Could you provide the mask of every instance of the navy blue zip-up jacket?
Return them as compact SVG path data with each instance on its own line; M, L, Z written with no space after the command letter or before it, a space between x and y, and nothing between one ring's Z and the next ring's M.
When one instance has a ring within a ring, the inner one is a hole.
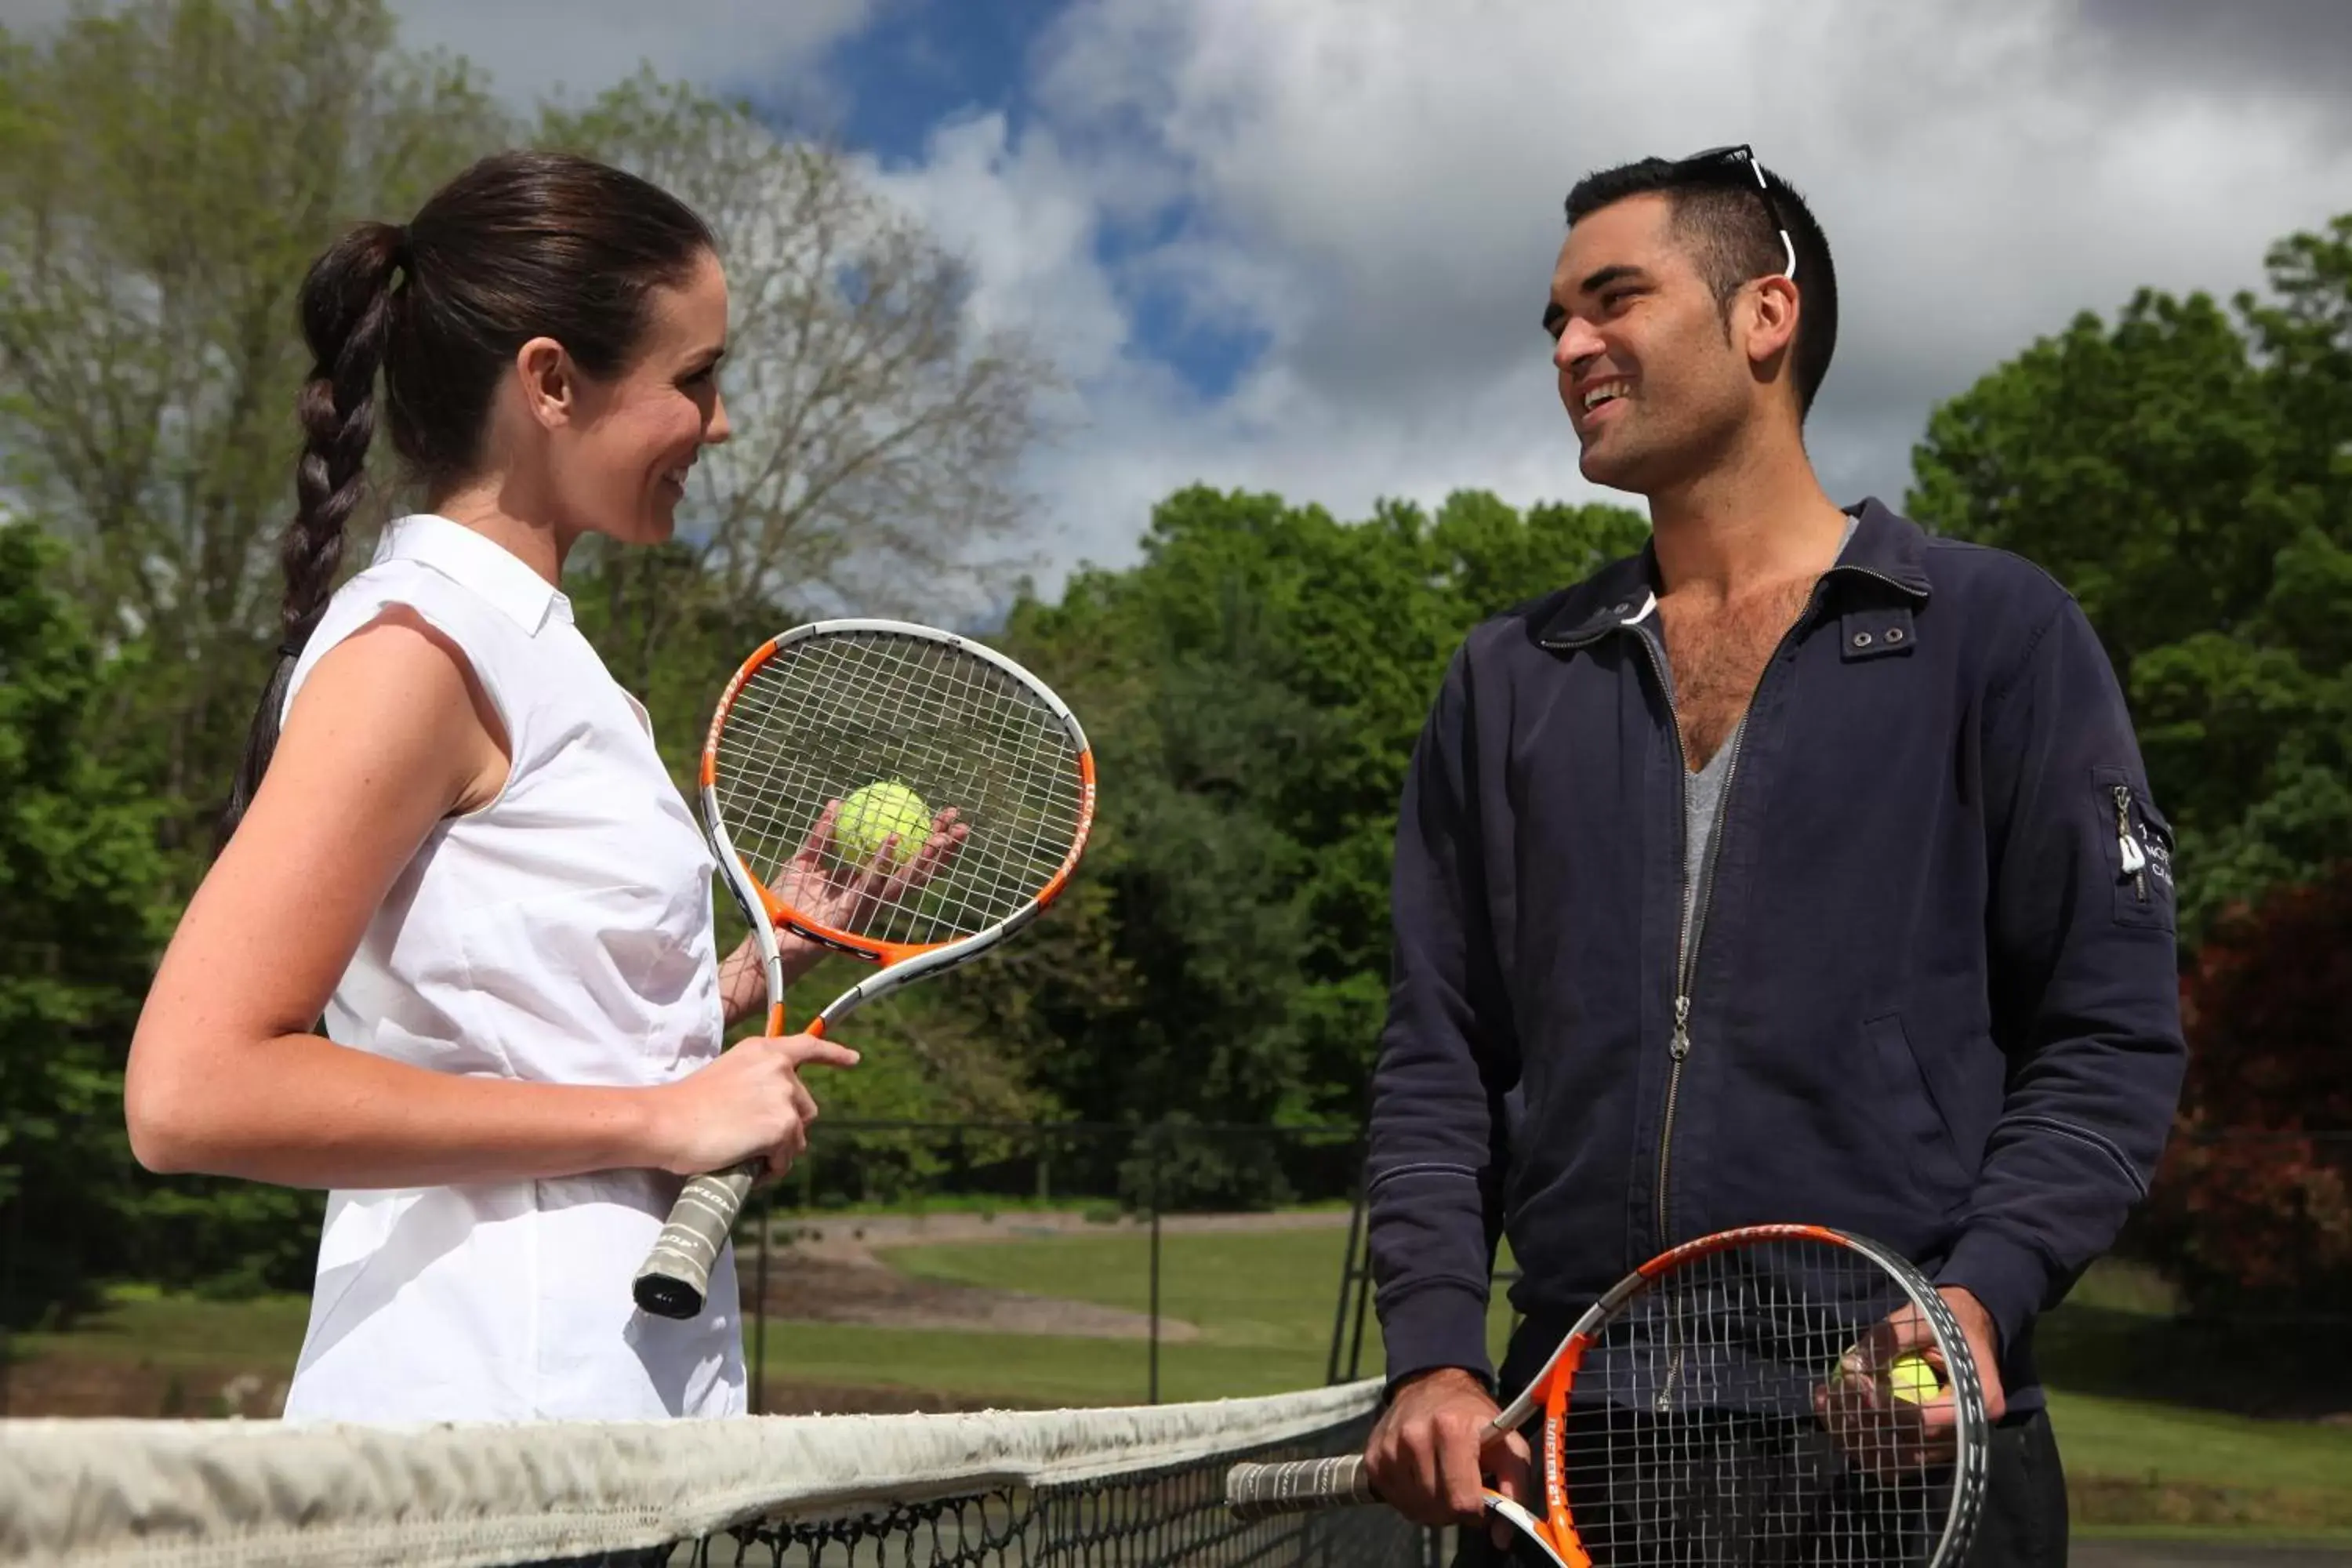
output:
M1685 765L1656 622L1650 552L1479 626L1452 660L1403 790L1393 877L1394 968L1371 1110L1368 1224L1391 1382L1445 1365L1489 1378L1485 1311L1497 1235L1507 1235L1521 1274L1510 1300L1525 1319L1499 1379L1513 1393L1582 1309L1632 1268L1670 1244L1743 1223L1816 1222L1867 1235L1981 1300L1997 1325L2011 1409L2038 1406L2030 1325L2112 1241L2158 1160L2183 1074L2168 830L2151 800L2120 687L2080 606L2043 572L2009 553L1944 541L1868 500L1847 547L1764 669L1728 764L1696 949L1678 963L1685 917Z

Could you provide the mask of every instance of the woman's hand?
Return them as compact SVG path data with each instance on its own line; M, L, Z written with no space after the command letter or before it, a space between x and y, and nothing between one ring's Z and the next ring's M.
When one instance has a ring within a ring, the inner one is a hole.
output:
M898 855L899 838L894 833L863 866L854 866L835 849L835 827L842 803L832 800L800 850L782 867L769 884L779 901L822 925L850 931L859 931L883 905L902 900L929 883L951 861L971 832L953 806L937 815L923 847L901 862ZM731 1024L767 1005L756 944L748 938L722 964L721 974L727 1020ZM824 945L780 928L778 935L785 984L798 981L829 951Z
M646 1091L658 1108L654 1129L654 1152L660 1167L681 1176L725 1170L751 1158L764 1159L770 1174L780 1174L807 1149L807 1128L820 1114L815 1100L800 1076L801 1069L814 1064L847 1068L860 1059L856 1050L815 1036L804 1035L748 1037L681 1080Z

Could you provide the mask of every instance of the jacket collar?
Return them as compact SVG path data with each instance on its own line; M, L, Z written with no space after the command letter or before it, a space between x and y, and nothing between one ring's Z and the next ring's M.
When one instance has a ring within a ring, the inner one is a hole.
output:
M1546 647L1574 648L1587 646L1612 631L1636 626L1655 612L1659 575L1653 542L1645 542L1640 553L1609 564L1571 595L1538 633L1538 641ZM1884 581L1917 602L1927 598L1932 589L1925 566L1925 535L1918 526L1871 496L1845 510L1859 519L1855 531L1827 576L1852 574Z

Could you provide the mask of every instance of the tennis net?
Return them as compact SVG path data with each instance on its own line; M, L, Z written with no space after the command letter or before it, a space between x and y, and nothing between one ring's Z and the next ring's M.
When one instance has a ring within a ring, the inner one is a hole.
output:
M76 1568L220 1568L232 1564L383 1564L389 1568L459 1568L509 1563L884 1565L1251 1565L1255 1568L1403 1568L1424 1562L1423 1532L1378 1507L1241 1522L1223 1505L1224 1471L1236 1460L1312 1457L1360 1449L1376 1403L1377 1384L1362 1384L1280 1396L1143 1408L932 1415L747 1417L722 1421L359 1427L228 1422L22 1420L0 1423L0 1563L36 1563Z

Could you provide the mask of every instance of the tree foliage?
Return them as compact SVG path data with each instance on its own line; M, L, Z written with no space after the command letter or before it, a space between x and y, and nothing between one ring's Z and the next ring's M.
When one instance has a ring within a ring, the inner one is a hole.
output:
M2282 882L2315 878L2352 831L2352 214L2316 232L2291 236L2269 252L2269 295L2241 294L2227 311L2208 297L2141 292L2111 326L2086 313L1937 410L1917 456L1912 510L1941 531L2016 550L2049 570L2078 595L2116 664L2133 702L2157 796L2175 818L2182 847L2185 934L2191 942L2218 910Z
M0 1285L0 1322L17 1327L88 1304L91 1279L128 1256L127 1230L142 1196L131 1175L121 1103L122 1059L162 913L152 896L154 811L123 776L97 759L89 729L100 683L120 673L103 662L79 614L54 586L60 549L32 525L0 522L0 1250L13 1267Z
M1037 945L1024 983L991 1003L992 1030L1061 1041L1117 1040L1116 1051L1034 1048L1041 1081L1073 1112L1099 1121L1171 1113L1201 1120L1351 1121L1358 1116L1388 982L1387 875L1395 810L1406 764L1447 658L1475 621L1575 578L1637 544L1645 525L1622 509L1540 507L1524 516L1485 494L1458 494L1433 516L1395 504L1354 525L1270 496L1191 489L1158 508L1137 568L1079 574L1056 604L1021 605L1004 640L1070 700L1089 727L1103 783L1100 835L1085 874L1091 901Z
M142 0L105 13L88 10L34 42L0 41L0 442L40 518L75 545L67 574L100 636L145 644L149 663L101 743L148 777L164 803L170 842L200 846L227 784L276 630L278 535L290 508L295 390L309 363L295 324L294 300L308 262L345 220L412 209L441 178L507 137L507 124L463 62L401 53L381 0Z

